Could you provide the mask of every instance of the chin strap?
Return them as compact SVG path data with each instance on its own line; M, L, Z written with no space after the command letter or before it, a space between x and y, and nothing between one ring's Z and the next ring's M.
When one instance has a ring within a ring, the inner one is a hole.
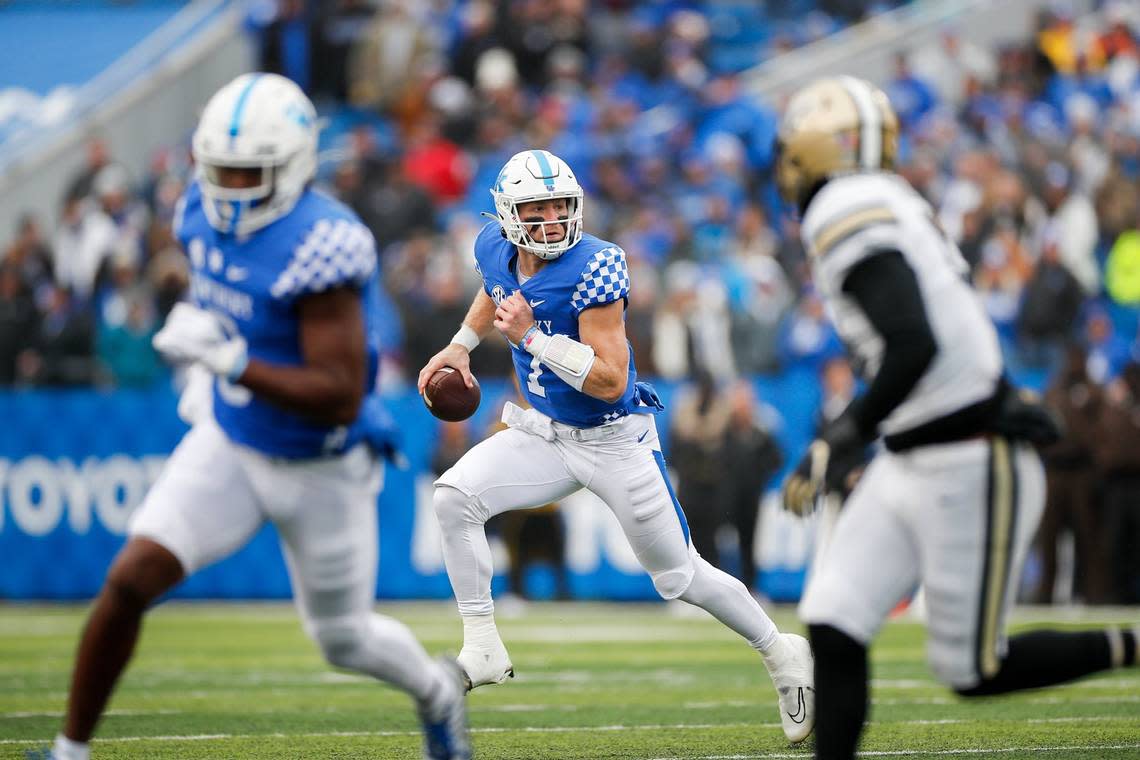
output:
M499 223L500 225L500 233L503 239L507 239L506 229L502 226L501 221L497 215L492 214L484 211L479 214Z

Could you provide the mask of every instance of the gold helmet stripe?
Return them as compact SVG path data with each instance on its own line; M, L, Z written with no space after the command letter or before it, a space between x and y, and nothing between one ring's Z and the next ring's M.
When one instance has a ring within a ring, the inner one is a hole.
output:
M858 114L859 140L858 165L863 170L879 170L882 166L882 119L880 110L874 101L871 89L865 81L851 76L843 75L838 80L851 98Z

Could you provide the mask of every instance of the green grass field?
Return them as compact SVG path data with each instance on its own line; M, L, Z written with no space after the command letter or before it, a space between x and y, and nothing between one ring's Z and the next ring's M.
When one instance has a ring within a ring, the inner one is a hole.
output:
M708 616L678 616L662 605L537 604L499 622L519 676L505 685L477 689L469 698L477 757L513 759L808 758L811 747L789 747L779 727L775 693L756 654ZM101 726L95 758L418 758L420 739L409 699L367 679L329 671L301 632L290 607L280 605L164 605L150 616L138 654ZM884 630L874 651L872 721L862 747L868 757L1140 758L1140 668L1123 671L1063 687L994 700L963 702L932 681L924 661L924 633L915 623L894 622ZM24 758L26 750L44 746L58 729L75 644L84 616L83 608L0 606L0 758ZM384 604L381 609L409 623L432 652L458 649L461 626L451 603ZM1137 620L1138 610L1109 610L1091 615L1053 611L1020 612L1016 627L1049 615L1062 617L1064 627ZM797 629L790 609L775 614L785 631Z

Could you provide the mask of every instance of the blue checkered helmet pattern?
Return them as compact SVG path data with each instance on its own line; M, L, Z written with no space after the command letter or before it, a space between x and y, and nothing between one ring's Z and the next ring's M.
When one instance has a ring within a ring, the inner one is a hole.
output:
M630 289L630 279L624 251L620 247L612 246L595 252L582 272L581 280L577 285L571 300L574 311L579 312L591 306L602 305L627 297Z
M270 293L274 298L289 299L308 293L316 293L344 285L361 286L373 273L377 264L374 240L370 231L360 222L347 219L321 219L309 231L294 251L290 262L271 287Z

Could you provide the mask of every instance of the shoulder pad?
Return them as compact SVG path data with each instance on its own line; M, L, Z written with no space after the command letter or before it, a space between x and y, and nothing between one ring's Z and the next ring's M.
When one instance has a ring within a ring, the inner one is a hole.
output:
M374 241L370 231L358 220L347 218L322 218L306 230L295 248L287 265L275 281L270 290L272 296L279 299L295 297L309 293L315 293L346 285L358 287L364 284L375 271L377 258Z
M496 221L486 223L476 237L473 246L473 256L476 271L481 274L486 270L494 269L489 264L488 257L495 257L501 249L501 245L511 245L502 234L501 226Z
M582 269L571 300L572 306L577 313L591 306L607 304L627 297L631 285L624 250L613 244L587 253L585 265Z
M827 184L811 202L804 220L803 233L805 248L811 257L821 258L840 247L842 243L863 231L885 225L895 225L898 220L895 213L884 197L884 188L880 177L856 175L833 180Z

